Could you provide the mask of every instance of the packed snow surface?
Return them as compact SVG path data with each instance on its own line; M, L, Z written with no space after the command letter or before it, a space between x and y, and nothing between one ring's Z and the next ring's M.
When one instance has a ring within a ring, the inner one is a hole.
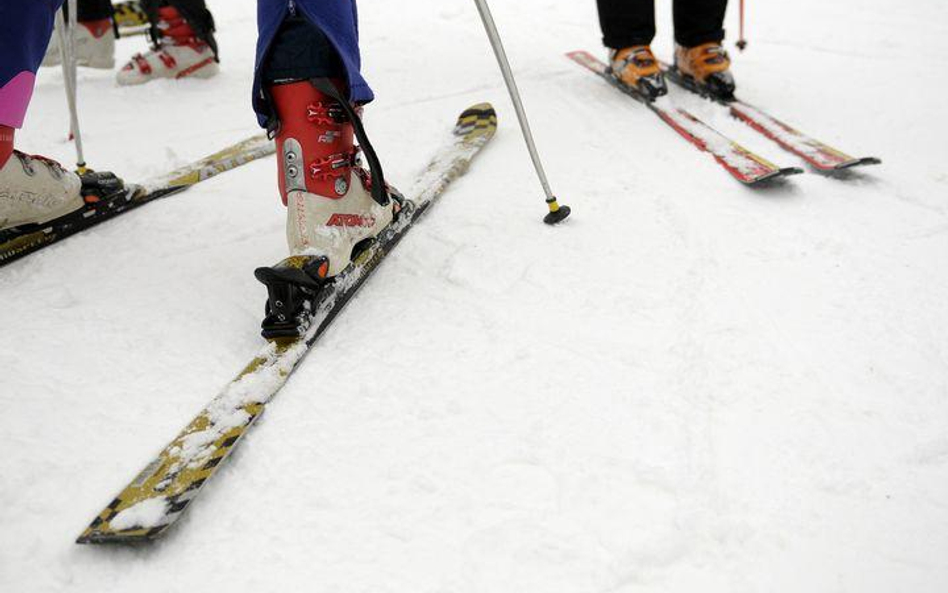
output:
M120 512L111 520L110 525L115 529L120 530L138 528L149 528L161 525L167 511L168 503L165 498L154 498L145 500L130 507Z
M383 592L942 593L948 589L948 155L942 49L948 32L948 4L938 1L781 0L749 3L750 49L734 57L741 98L852 156L878 155L886 164L834 178L803 174L764 190L746 189L649 112L562 56L572 49L600 50L594 2L519 1L493 3L554 189L575 214L561 228L540 223L545 207L493 57L471 1L359 1L366 73L378 94L365 119L392 183L406 188L464 107L486 100L496 104L502 129L483 155L379 270L296 371L245 441L164 540L140 549L77 546L72 541L102 508L246 365L262 345L257 332L266 293L251 271L285 256L284 223L272 158L250 164L1 269L0 402L0 590L20 592L335 591ZM117 88L113 72L80 71L81 122L89 164L143 182L257 132L249 106L255 3L212 0L224 62L218 78ZM72 162L61 73L44 69L18 147ZM720 108L672 89L673 101L750 149L784 167L802 163ZM656 51L671 57L670 11L664 2ZM145 48L141 37L119 40L119 60ZM727 24L736 32L736 1Z

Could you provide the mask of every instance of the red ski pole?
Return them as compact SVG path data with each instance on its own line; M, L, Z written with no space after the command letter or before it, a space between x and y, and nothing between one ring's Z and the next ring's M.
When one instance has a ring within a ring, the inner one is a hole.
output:
M736 45L740 51L744 51L747 46L747 41L745 37L745 0L740 0L739 15L739 38Z

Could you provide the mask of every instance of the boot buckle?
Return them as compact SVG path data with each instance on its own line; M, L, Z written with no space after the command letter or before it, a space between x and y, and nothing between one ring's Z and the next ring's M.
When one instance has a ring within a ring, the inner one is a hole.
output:
M341 106L335 102L326 102L318 101L307 106L307 120L316 125L338 125L346 121L345 113Z

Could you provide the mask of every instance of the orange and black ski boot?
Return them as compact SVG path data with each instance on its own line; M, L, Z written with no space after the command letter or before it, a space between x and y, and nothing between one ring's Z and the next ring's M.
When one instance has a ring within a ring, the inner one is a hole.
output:
M719 42L712 42L689 48L676 45L674 68L684 84L699 93L720 101L728 101L734 99L735 84L733 76L730 71L730 60L727 53Z
M650 101L667 93L667 86L660 64L653 54L649 46L641 45L610 51L610 73L616 78L618 82L633 89Z

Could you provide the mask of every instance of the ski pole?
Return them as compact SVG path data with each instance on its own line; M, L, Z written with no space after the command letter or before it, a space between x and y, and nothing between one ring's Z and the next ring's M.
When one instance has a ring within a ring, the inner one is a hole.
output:
M513 74L497 29L486 0L475 0L479 12L513 103L525 141L538 177L546 196L546 202L550 210L544 218L544 222L551 225L557 224L568 217L571 211L567 205L559 205L557 199L552 192L536 147L529 124Z
M740 51L744 51L747 46L747 41L745 37L745 0L740 0L739 15L739 38L736 45Z
M70 113L70 131L73 138L77 154L77 170L81 175L87 171L78 116L77 101L77 69L75 39L75 32L78 25L77 16L77 0L68 0L68 27L63 11L59 11L58 15L57 28L67 102Z

